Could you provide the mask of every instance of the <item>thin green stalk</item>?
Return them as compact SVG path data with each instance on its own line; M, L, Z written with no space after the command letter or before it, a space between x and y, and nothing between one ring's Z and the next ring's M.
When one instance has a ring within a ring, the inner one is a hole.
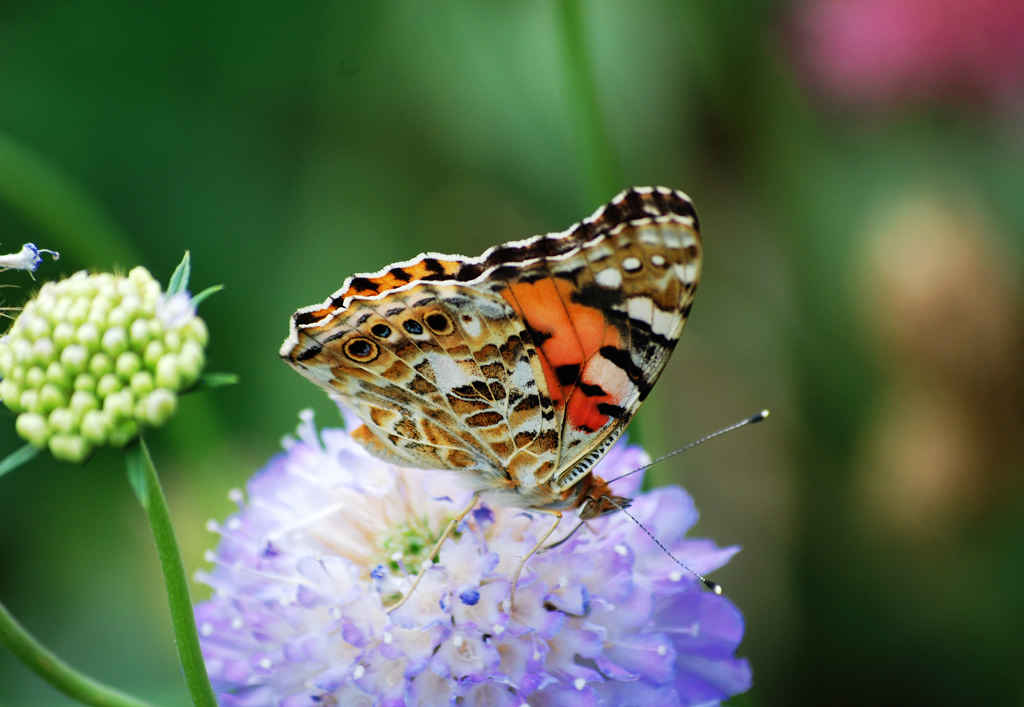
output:
M152 707L147 703L82 674L63 661L39 643L37 639L20 624L0 602L0 641L6 646L25 664L46 681L66 695L83 703L100 707Z
M147 446L141 437L127 450L127 462L129 479L148 516L163 572L167 591L176 643L186 681L194 704L198 707L216 707L216 700L206 670L201 652L183 564L171 521L169 509Z
M596 203L605 201L624 186L621 182L621 171L616 153L608 135L599 104L591 59L587 47L583 14L579 0L560 0L558 10L570 110L574 113L574 122L580 144L580 158L585 163L582 172L589 176L588 191L589 201Z

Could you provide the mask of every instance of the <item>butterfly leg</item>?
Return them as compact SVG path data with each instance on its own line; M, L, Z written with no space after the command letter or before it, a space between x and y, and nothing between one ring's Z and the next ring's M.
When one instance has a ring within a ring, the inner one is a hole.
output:
M523 568L532 555L542 548L544 544L557 528L562 518L562 511L556 511L537 509L533 509L539 512L547 513L555 516L555 521L518 565L512 579L512 588L509 600L509 609L513 608L515 591Z
M411 586L397 603L387 609L388 613L395 611L403 605L411 596L424 576L434 558L438 553L442 545L452 534L459 524L477 504L479 497L479 491L472 495L469 503L459 514L452 518L439 538L431 549Z

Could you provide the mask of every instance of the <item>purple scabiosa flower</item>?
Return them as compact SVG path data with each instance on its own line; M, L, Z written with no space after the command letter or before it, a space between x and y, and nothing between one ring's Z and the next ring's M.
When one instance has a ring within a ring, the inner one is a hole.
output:
M386 610L408 587L442 529L470 498L453 473L396 468L369 455L341 429L316 430L308 411L284 450L248 482L247 493L231 492L240 510L223 524L211 521L210 528L222 535L218 549L207 556L214 566L197 577L213 588L213 597L195 608L208 671L224 705L572 705L709 705L750 688L751 674L746 660L733 656L743 632L743 616L726 598L709 593L662 552L622 513L599 518L560 546L530 558L510 608L510 581L518 563L550 524L550 516L481 503L446 543L410 600L390 615ZM738 549L683 537L698 518L692 500L680 487L670 487L636 495L631 510L668 547L694 569L705 574L725 564ZM595 472L609 479L643 465L648 459L643 451L619 442ZM637 494L641 479L636 474L615 484L616 493Z

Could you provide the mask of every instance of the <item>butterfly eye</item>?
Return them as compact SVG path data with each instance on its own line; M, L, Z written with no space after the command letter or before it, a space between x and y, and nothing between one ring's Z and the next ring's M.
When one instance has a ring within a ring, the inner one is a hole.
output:
M446 314L439 312L435 312L424 318L427 325L435 334L446 335L454 332L454 326L451 320Z
M387 325L380 323L374 325L371 329L371 333L376 337L383 339L388 338L391 334L391 329Z
M345 344L344 349L345 354L354 361L364 363L374 360L379 355L379 348L377 344L366 338L358 337L350 340Z
M409 333L415 335L419 335L423 333L423 327L418 321L411 319L404 321L402 327Z

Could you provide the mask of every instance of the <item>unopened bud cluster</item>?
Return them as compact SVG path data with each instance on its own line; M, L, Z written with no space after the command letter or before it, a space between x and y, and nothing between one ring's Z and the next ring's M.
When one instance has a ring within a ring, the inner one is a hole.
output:
M124 276L80 272L62 281L44 284L35 298L28 302L6 335L0 339L0 400L18 415L16 425L19 435L35 446L48 445L54 457L70 461L81 461L96 447L108 444L123 446L137 436L142 425L160 426L175 412L178 392L196 382L204 365L204 349L208 336L205 324L196 314L186 293L164 297L159 284L145 268L137 267Z

